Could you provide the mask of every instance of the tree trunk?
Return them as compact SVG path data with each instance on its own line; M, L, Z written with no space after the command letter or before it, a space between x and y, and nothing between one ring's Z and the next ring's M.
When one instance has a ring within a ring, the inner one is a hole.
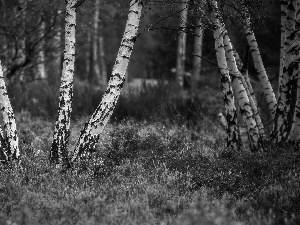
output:
M178 86L183 87L184 81L185 68L186 54L186 31L185 27L187 26L188 8L188 2L189 1L181 3L180 23L179 26L181 29L181 30L178 35L178 42L177 55L176 74L176 82L180 85Z
M286 19L287 7L288 1L286 0L282 0L280 1L281 3L281 39L280 56L280 60L279 77L279 87L282 83L283 75L283 70L285 58L285 48L286 32ZM279 90L277 91L279 92ZM279 93L278 94L279 97Z
M86 43L87 47L86 52L86 56L85 60L86 60L85 70L86 74L85 79L88 81L91 76L90 77L91 71L91 61L90 63L91 59L91 33L88 29L87 34L87 41Z
M50 152L50 160L52 163L64 165L69 165L67 145L69 140L70 118L72 109L73 87L74 73L75 51L76 10L77 0L67 0L66 3L65 26L65 47L63 65L62 76L61 81L59 101L58 116L56 120L54 133L53 140Z
M224 46L223 41L223 37L220 25L221 17L219 11L217 7L217 2L214 0L213 4L215 8L214 15L214 22L215 27L214 31L215 47L217 59L221 77L222 89L224 97L225 109L225 116L228 124L227 129L227 147L233 150L238 150L240 142L239 138L239 134L237 124L237 115L235 106L234 102L234 98L231 83L231 79L229 74L229 70L227 65Z
M45 50L44 52L45 45L44 36L43 38L45 31L45 22L42 22L41 24L40 31L39 35L42 40L40 43L40 48L38 54L38 68L39 78L41 79L45 79L47 78L45 66Z
M288 114L290 110L291 98L291 87L293 72L293 58L295 49L292 46L294 42L295 38L295 30L296 8L296 0L291 0L287 6L286 23L286 31L285 33L286 39L284 43L284 60L283 73L281 81L279 85L279 91L278 104L276 110L276 112L273 129L273 134L277 141L280 142L284 141L287 137L289 129L288 122Z
M272 118L274 119L276 108L277 103L275 95L272 87L265 69L263 63L261 56L255 36L253 31L251 28L250 16L246 8L244 8L245 15L246 17L246 21L245 19L246 25L245 30L246 36L252 57L253 58L254 66L258 75L261 84L262 84L264 95L265 95Z
M16 45L16 57L17 55L16 61L17 65L21 65L24 63L26 56L25 57L26 51L25 53L26 38L25 34L26 20L26 16L27 0L19 0L18 2L18 6L16 10L17 12L16 14L18 23L20 23L19 37L19 41L18 39ZM19 80L22 81L24 80L24 69L22 66L20 69Z
M99 65L98 50L98 39L99 21L100 2L100 0L95 0L95 5L94 20L92 36L92 53L93 53L92 57L93 63L92 62L93 76L93 80L97 79L96 80L99 85L101 85L102 81L100 71Z
M299 74L300 64L300 42L298 41L294 43L295 53L295 57L293 61L294 64L293 69L294 67L292 82L297 84L297 88L296 89L297 93L295 107L293 117L293 121L290 133L288 139L291 143L295 144L300 142L300 78ZM300 1L297 1L297 10L296 14L295 33L300 27Z
M195 93L195 91L199 82L199 78L201 69L201 62L203 38L203 29L201 21L201 18L199 18L197 22L197 26L195 29L195 34L198 36L195 36L194 41L194 52L195 56L193 58L193 68L191 80L191 92L194 93Z
M259 135L263 141L266 137L264 126L261 120L258 109L255 94L253 90L248 72L248 70L247 66L243 65L242 61L239 56L239 55L235 50L234 55L239 72L240 70L241 72L241 80L246 91L252 110L254 117L259 131ZM247 64L247 63L248 62L244 63Z
M251 151L257 151L259 148L259 133L257 125L254 117L252 111L250 103L244 86L242 80L242 76L240 72L237 67L235 59L233 52L233 48L228 34L223 23L218 26L222 27L223 39L226 57L229 68L229 73L231 76L234 90L235 90L239 105L241 114L245 123L249 139L250 147Z
M85 124L83 129L81 132L79 140L76 146L72 160L73 163L80 155L81 157L83 153L87 153L90 149L94 149L98 141L103 130L111 116L115 107L125 80L125 76L131 53L132 53L133 47L136 40L141 14L143 2L142 0L131 0L130 7L127 22L124 33L119 50L115 63L113 70L112 75L109 81L108 86L100 104L95 111L89 121Z
M103 33L103 28L102 24L100 24L99 27L98 44L99 42L99 52L100 66L101 78L102 76L101 82L102 86L106 87L107 83L107 72L105 56L104 42ZM101 23L101 21L99 22Z
M1 143L2 146L7 146L7 150L4 150L4 154L7 156L7 160L9 160L18 159L20 154L19 150L18 141L18 137L15 119L14 115L7 92L2 68L1 61L0 62L0 102L1 112L3 119L4 137L5 143Z

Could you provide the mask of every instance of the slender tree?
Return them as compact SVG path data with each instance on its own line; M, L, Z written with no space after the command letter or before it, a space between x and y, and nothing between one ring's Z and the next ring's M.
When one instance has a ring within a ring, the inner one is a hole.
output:
M299 72L300 64L299 66L300 60L300 42L296 40L295 41L294 45L295 53L293 63L293 69L294 67L293 76L291 82L297 84L297 86L296 90L297 94L294 112L292 125L288 140L294 144L299 143L300 141L300 79ZM297 1L296 21L295 26L295 34L297 33L300 28L300 1Z
M282 84L283 76L283 71L285 52L285 46L284 48L286 37L286 20L287 8L288 0L283 0L279 1L281 2L281 38L280 55L280 60L279 77L279 84L283 85ZM279 90L277 91L279 92ZM277 94L279 95L279 93Z
M58 116L56 120L54 133L53 140L50 152L50 160L52 163L64 165L69 166L68 153L67 146L69 138L70 130L70 118L72 109L73 87L74 73L75 51L75 45L76 11L77 7L85 1L83 0L66 0L65 28L65 47L60 91L59 101Z
M98 40L99 52L100 67L101 77L102 78L101 81L102 85L105 86L107 85L107 74L106 61L104 45L103 28L102 21L100 21L99 28Z
M180 87L183 87L183 83L185 71L186 53L186 31L185 27L187 26L188 8L189 1L187 1L181 3L180 23L179 26L181 30L178 34L177 41L178 41L177 54L176 73L176 80Z
M284 44L284 59L282 75L279 85L279 91L278 104L276 110L276 115L274 121L273 134L276 138L277 142L281 142L286 139L289 131L288 120L288 114L290 110L291 98L291 84L293 73L293 58L295 49L294 49L293 45L295 37L295 30L296 8L296 0L290 0L287 6L286 15L286 29L285 34L286 38Z
M43 37L45 33L45 23L44 21L41 23L39 35L41 40L40 44L40 48L38 52L38 68L39 78L43 79L47 78L45 64L45 52L44 50L45 46L45 42Z
M242 81L242 76L240 72L237 67L236 61L234 56L233 49L228 33L225 28L224 22L218 26L222 27L223 39L227 64L229 67L229 73L231 76L233 85L239 105L241 114L246 125L247 132L250 145L250 149L253 151L257 151L259 148L259 133L256 121L253 114L249 99Z
M191 92L194 93L197 87L197 86L199 79L201 68L201 62L203 38L203 26L201 22L201 18L200 17L197 21L197 25L195 28L195 34L196 36L194 38L194 50L193 65L193 69L191 79Z
M222 19L215 0L211 2L214 8L214 31L215 47L218 64L220 72L222 88L225 106L225 116L228 124L227 129L227 147L234 150L238 150L240 141L239 138L239 133L237 125L237 115L234 100L233 92L231 84L231 79L229 74L229 70L227 64L223 40L222 27L220 26Z
M242 74L241 79L242 82L248 97L253 113L259 132L260 137L263 141L266 137L266 136L263 124L259 113L256 99L255 94L252 87L249 74L248 75L247 60L249 59L246 59L246 63L244 64L239 56L239 55L235 50L234 54L235 60L236 60L238 69L241 73ZM248 52L247 50L247 54L248 56Z
M83 155L83 153L87 153L90 149L94 149L106 124L107 124L111 116L116 105L118 99L125 80L125 76L130 57L136 40L142 9L144 3L143 0L132 0L130 3L129 13L124 33L118 53L112 73L111 77L108 83L108 86L100 104L97 108L88 122L84 126L82 130L72 158L72 163L79 157Z
M91 80L95 80L95 77L97 82L99 84L103 83L102 82L102 79L100 71L99 63L98 50L98 43L99 25L99 18L100 4L100 0L95 0L94 17L93 25L92 40L92 66L93 76L96 76Z
M3 119L3 121L4 135L0 134L0 138L1 146L3 147L2 151L6 156L6 160L9 160L18 159L20 155L19 147L18 142L18 136L15 119L13 111L7 92L4 77L1 62L0 60L0 102L1 112Z
M248 43L253 60L255 69L258 74L258 77L263 88L264 95L265 95L272 118L274 118L277 104L277 101L272 87L267 74L263 63L258 45L256 40L255 35L251 27L250 15L247 9L244 5L242 9L243 10L245 21L245 32Z

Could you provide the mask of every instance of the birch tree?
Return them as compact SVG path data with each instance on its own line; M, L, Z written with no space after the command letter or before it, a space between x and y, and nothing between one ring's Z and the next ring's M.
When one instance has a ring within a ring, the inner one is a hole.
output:
M0 134L1 139L3 140L3 143L0 139L3 153L6 157L5 161L8 161L19 158L20 154L18 142L18 136L14 113L12 108L10 102L7 92L3 73L2 64L0 60L0 102L1 112L3 119L3 123L4 134Z
M247 9L244 5L242 8L245 18L245 32L248 44L250 48L250 52L251 52L254 64L254 66L258 75L258 77L262 86L264 94L266 98L268 105L272 118L274 118L277 104L277 101L272 87L265 69L261 56L257 41L256 40L255 35L251 27L250 15Z
M248 72L247 63L247 58L245 65L243 63L239 55L236 51L234 51L234 55L236 62L238 70L241 72L241 80L247 94L253 114L254 117L259 131L259 135L262 140L263 140L267 137L266 136L263 123L262 122L258 109L257 103L254 91L253 90ZM248 56L248 52L247 50L247 54Z
M126 71L128 66L129 61L137 36L138 29L143 6L144 2L141 0L132 0L130 3L129 13L124 33L118 53L108 85L101 102L89 120L84 126L82 130L72 158L73 163L80 155L81 157L83 153L87 153L90 149L94 149L97 143L104 128L108 122L111 116L116 105L118 99L125 80Z
M273 134L276 138L277 142L282 142L287 138L289 126L288 128L288 114L290 110L291 98L291 82L293 74L293 59L295 48L291 45L293 45L295 37L295 30L296 8L296 0L290 0L287 6L286 15L285 43L284 41L284 60L282 72L282 76L280 80L279 87L279 91L278 104L276 110L276 115L274 119L274 123Z
M52 145L50 151L50 160L52 163L64 165L69 166L68 153L67 146L69 138L70 132L70 118L72 109L73 87L74 73L75 51L75 46L76 10L77 7L85 1L83 0L66 0L65 28L65 45L63 65L62 76L61 81L59 101L58 115L56 120L54 133Z
M299 72L300 64L299 66L300 60L300 42L296 40L295 40L293 48L295 49L295 53L293 61L294 67L293 65L294 70L293 73L292 82L297 84L297 90L296 88L297 93L295 106L292 125L290 133L288 139L292 144L295 144L300 141L300 79ZM295 34L297 34L297 32L300 28L300 1L297 1L296 19L295 28ZM297 35L296 38L298 38Z
M41 40L40 44L40 48L38 52L38 66L39 78L44 79L48 76L46 76L45 59L45 52L44 50L45 46L45 42L43 37L45 33L45 22L42 22L41 25L39 35Z
M185 1L187 2L182 2L180 6L181 7L180 18L180 22L179 26L181 30L180 31L177 38L178 43L177 52L176 72L176 80L180 87L183 87L183 82L185 71L186 51L186 31L185 27L187 26L188 8L189 1Z
M233 92L231 84L231 79L229 74L229 70L227 65L224 46L223 39L222 28L220 25L222 20L217 5L217 1L213 0L212 3L214 7L214 31L215 47L218 65L220 72L221 80L223 95L225 106L225 115L227 122L227 147L234 150L239 150L239 134L237 124L237 115L234 100Z
M106 86L107 84L107 69L106 65L104 43L103 30L103 26L100 20L99 29L98 39L99 55L100 67L101 79L102 77L101 82L103 86Z

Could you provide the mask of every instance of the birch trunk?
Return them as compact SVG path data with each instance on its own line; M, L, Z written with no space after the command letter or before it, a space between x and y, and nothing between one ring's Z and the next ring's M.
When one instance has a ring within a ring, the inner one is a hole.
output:
M285 58L285 48L284 46L286 38L286 19L287 7L288 1L286 0L282 0L280 1L281 3L281 39L280 56L280 60L279 77L279 86L281 85L283 77L283 69ZM279 92L279 90L277 91ZM279 93L277 94L279 95Z
M40 31L39 35L42 40L40 43L40 48L38 54L38 66L39 78L44 79L46 79L47 78L45 66L45 53L44 49L45 45L45 42L43 37L45 32L45 22L42 22L41 24Z
M266 136L263 123L262 123L260 115L258 110L257 103L254 91L253 90L248 72L247 66L243 65L242 61L240 58L238 53L236 52L234 52L234 56L237 63L238 70L241 71L241 80L242 82L248 97L253 114L254 117L259 131L259 134L262 140L266 138ZM245 65L247 63L246 61Z
M180 22L179 26L181 29L181 30L178 35L177 59L176 68L176 80L180 87L183 87L184 81L183 83L185 71L186 51L186 29L183 27L186 27L187 23L188 11L188 1L181 4Z
M273 129L273 134L276 138L277 142L282 142L287 138L289 126L288 128L288 114L290 110L291 98L291 84L293 73L293 62L294 50L293 45L295 38L295 30L296 8L296 0L291 0L287 6L286 23L286 31L285 33L286 39L284 43L284 54L285 52L284 60L283 73L281 81L279 85L279 90L278 105L276 109L276 112Z
M96 79L98 84L101 85L102 81L100 71L99 65L98 50L98 38L99 20L99 14L100 6L99 1L101 0L95 0L95 4L94 21L93 28L94 30L92 34L92 48L93 58L92 56L93 64L92 62L93 68L93 75L94 75Z
M194 54L199 56L194 56L193 59L193 68L191 80L191 92L194 93L197 87L198 81L199 83L199 79L201 68L201 62L203 38L203 29L201 21L201 18L199 18L197 22L197 26L195 29L195 34L198 36L195 36L194 41Z
M274 120L274 118L276 109L277 101L272 87L265 69L261 56L255 36L253 31L251 27L250 16L246 8L244 8L245 16L246 16L245 23L246 23L245 30L247 40L249 45L253 60L255 69L258 74L259 79L261 84L262 84L264 94L266 98L271 115Z
M246 125L246 129L248 134L250 146L251 151L257 151L259 148L259 133L257 125L254 117L252 111L250 103L244 86L242 80L242 76L240 72L237 67L237 66L233 52L233 48L228 34L225 28L225 24L220 24L220 27L222 27L222 32L224 36L223 38L226 57L229 68L229 73L231 76L233 84L233 87L235 90L239 105L241 114Z
M3 119L4 137L5 143L7 147L7 152L5 152L5 155L7 155L8 160L18 159L20 155L18 141L18 137L15 119L14 115L7 92L4 77L1 62L0 60L0 102L1 112Z
M231 79L229 74L229 70L227 65L224 46L223 41L223 36L221 30L220 23L221 19L220 14L217 7L217 2L213 0L213 4L215 8L214 15L214 19L215 25L214 32L215 46L217 59L221 77L222 89L224 97L225 109L225 116L228 124L227 129L227 147L233 150L238 150L240 142L239 138L239 134L237 124L237 115L235 106L234 102L234 98L231 83Z
M91 52L90 54L91 46L90 48L91 44L91 33L88 29L87 34L87 43L86 41L87 46L85 59L86 61L85 69L86 73L85 72L86 76L86 80L88 80L92 77L90 75L91 73L90 69L91 67Z
M291 143L295 144L300 141L300 78L299 74L300 62L300 41L296 41L294 46L296 53L293 64L298 65L294 67L293 76L292 82L296 82L297 84L297 93L295 106L293 118L293 121L290 133L288 139ZM296 22L295 26L296 32L300 27L300 1L297 1L297 2Z
M59 101L58 116L56 120L54 133L53 140L50 152L50 160L52 163L64 165L69 165L68 154L67 146L70 132L70 118L72 109L71 102L72 104L73 92L74 66L75 58L75 44L76 12L76 8L77 0L67 0L66 3L65 26L65 45L63 65L62 76L61 81Z
M108 86L100 104L97 108L88 122L84 126L82 130L72 158L72 163L80 156L84 153L88 152L90 149L94 149L97 143L104 128L111 116L116 105L118 99L125 80L125 76L130 57L136 40L142 10L143 2L142 0L131 0L130 7L128 17L124 33L119 50L115 63L113 70L112 75L109 81Z

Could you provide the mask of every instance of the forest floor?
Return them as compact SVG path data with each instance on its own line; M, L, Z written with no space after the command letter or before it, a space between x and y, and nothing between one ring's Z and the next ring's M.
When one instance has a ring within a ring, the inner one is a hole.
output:
M230 152L225 150L224 145L225 132L219 124L216 116L222 108L222 98L220 94L212 97L211 90L203 88L201 107L194 107L195 101L177 100L177 103L166 103L170 107L164 108L163 117L148 115L146 111L147 98L143 97L135 102L143 101L144 112L135 105L129 108L124 98L116 110L113 121L106 127L96 151L91 153L88 157L77 162L73 169L62 172L49 163L48 157L52 139L54 122L43 118L33 117L27 112L17 113L17 123L20 137L21 161L15 165L0 165L0 225L39 224L83 224L188 224L300 224L300 151L296 152L288 147L280 148L267 142L264 152L253 153L247 150L247 145L241 152ZM78 117L72 122L71 137L69 146L72 153L81 128L88 117ZM120 112L127 114L135 112L134 118L120 119ZM170 117L170 111L178 113Z

